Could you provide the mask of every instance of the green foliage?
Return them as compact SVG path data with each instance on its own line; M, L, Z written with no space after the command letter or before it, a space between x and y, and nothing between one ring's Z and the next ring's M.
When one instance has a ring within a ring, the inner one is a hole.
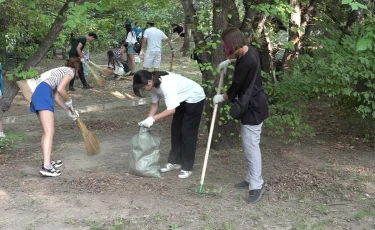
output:
M26 71L22 71L23 65L24 64L20 64L19 66L14 69L14 74L8 74L5 76L9 79L7 80L23 80L27 79L34 78L38 75L38 71L37 71L34 69L30 69Z
M265 92L267 93L269 101L269 111L270 117L265 122L265 123L269 129L270 134L276 136L285 138L286 142L295 142L299 138L306 136L313 136L314 132L312 128L308 123L307 117L305 116L304 112L307 107L308 98L309 94L307 89L311 87L309 79L303 75L294 74L287 77L276 87L271 83L272 81L265 76Z
M0 139L0 153L4 153L13 149L17 147L17 145L16 145L18 141L26 140L29 138L24 134L14 134L8 133L5 138Z

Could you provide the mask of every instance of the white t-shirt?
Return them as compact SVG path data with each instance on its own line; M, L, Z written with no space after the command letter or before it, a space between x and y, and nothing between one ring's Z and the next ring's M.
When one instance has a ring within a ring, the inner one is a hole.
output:
M167 107L167 110L172 110L179 106L181 102L192 103L196 103L201 101L205 99L205 94L203 88L199 84L194 81L175 73L170 73L167 75L161 76L161 85L157 88L153 87L151 91L152 103L156 103L162 98L164 98L165 103Z
M147 48L146 52L155 51L161 51L161 41L169 38L160 30L154 27L149 27L151 28L146 29L144 33L144 38L147 38Z
M136 36L134 31L132 31L127 34L126 42L127 42L133 45L136 43Z

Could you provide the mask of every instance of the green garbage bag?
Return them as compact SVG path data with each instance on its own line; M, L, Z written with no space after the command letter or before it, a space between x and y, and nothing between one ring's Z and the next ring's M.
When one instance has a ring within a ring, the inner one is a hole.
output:
M149 129L141 126L139 133L132 138L131 146L132 148L132 153L130 157L130 165L129 169L130 173L136 175L140 176L153 177L160 177L160 173L159 171L160 167L159 163L160 153L159 148L160 142L160 138L152 135Z

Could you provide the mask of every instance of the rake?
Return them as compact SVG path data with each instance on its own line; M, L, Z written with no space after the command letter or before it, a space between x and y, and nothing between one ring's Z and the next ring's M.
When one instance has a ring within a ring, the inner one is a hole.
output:
M198 191L200 194L204 193L203 191L203 187L205 176L207 165L210 149L212 138L214 128L215 124L216 117L218 106L218 104L215 104L214 107L211 123L210 128L208 140L206 150L204 161L204 163L201 177L200 184ZM221 73L218 87L217 94L220 94L223 82L224 73L222 71Z

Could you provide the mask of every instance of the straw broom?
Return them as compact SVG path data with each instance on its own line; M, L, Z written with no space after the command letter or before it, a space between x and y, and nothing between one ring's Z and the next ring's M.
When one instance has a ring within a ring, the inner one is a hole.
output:
M93 75L96 81L99 86L104 86L105 82L104 78L100 77L90 66L85 63L86 66Z
M92 156L98 154L100 149L100 143L98 138L94 133L89 131L86 126L81 119L77 114L75 110L73 113L77 115L77 119L76 122L78 126L83 137L83 138L87 153L87 155Z
M96 64L91 61L89 61L90 63L102 73L106 76L112 76L113 74L113 73L112 69L104 68Z

